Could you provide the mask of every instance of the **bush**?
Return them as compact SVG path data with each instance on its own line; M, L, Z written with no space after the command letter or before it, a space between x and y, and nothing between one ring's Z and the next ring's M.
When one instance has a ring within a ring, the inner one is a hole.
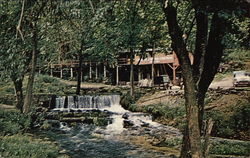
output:
M185 115L185 107L183 106L174 107L170 107L166 105L162 104L155 104L157 105L152 105L144 107L144 112L148 112L152 114L154 118L163 117L167 119L173 120L177 118L178 117L184 117Z
M211 146L210 151L211 154L224 155L232 155L249 156L250 154L250 143L248 142L239 141L225 140L215 140L213 141Z
M237 130L238 131L248 131L250 132L250 104L248 102L244 102L242 106L238 107L235 111L233 115L230 119L230 123L231 121L232 123L233 128Z
M171 138L167 138L164 142L164 146L170 147L174 147L179 148L180 147L182 143L182 139L181 138L173 137Z
M34 84L34 91L35 93L39 93L58 94L63 94L65 90L69 89L66 84L60 82L60 80L54 77L53 77L46 75L37 75Z
M47 83L54 83L58 82L58 79L55 78L47 75L39 75L38 77L42 82Z
M128 93L130 92L127 93L122 95L121 97L120 104L121 104L123 108L128 109L129 109L130 105L136 102L135 101L133 98L134 97L130 97L132 96Z
M26 158L30 157L35 158L54 158L58 157L59 154L58 149L55 144L53 144L49 142L45 142L41 140L35 139L29 136L21 135L15 135L11 136L5 136L0 139L0 157L22 158Z
M14 111L0 110L0 126L1 132L0 130L0 135L11 135L19 133L22 133L30 129L31 121L30 116L28 115L23 114L17 111Z
M7 80L8 81L0 81L0 89L1 95L4 95L15 94L14 87L14 86L11 81Z
M15 94L11 95L0 95L0 104L14 105L16 101L16 97L13 95Z
M234 109L230 109L232 110L231 114L226 113L216 110L211 111L207 113L206 112L206 117L211 118L215 121L212 133L213 136L217 136L225 138L230 138L245 139L249 140L250 138L250 117L249 119L250 113L250 104L246 101L241 101L234 106Z
M144 94L139 91L135 91L135 93L133 97L131 96L129 91L126 93L122 94L120 103L122 106L124 108L134 112L140 111L136 105L135 102Z

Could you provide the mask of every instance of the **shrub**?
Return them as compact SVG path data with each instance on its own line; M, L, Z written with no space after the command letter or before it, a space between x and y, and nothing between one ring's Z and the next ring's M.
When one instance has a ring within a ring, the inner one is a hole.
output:
M60 80L54 77L53 77L46 75L37 75L35 80L34 87L34 92L37 93L47 93L52 94L50 93L57 94L63 94L65 90L69 89L68 88L66 85L66 84L60 82Z
M241 107L236 108L236 109L233 115L230 120L233 124L232 123L233 128L238 130L241 131L249 131L250 129L250 104L248 102L244 102Z
M164 142L164 146L171 147L180 147L182 143L182 139L181 138L173 137L171 138L167 138Z
M241 101L237 103L239 105L235 105L233 109L230 110L232 111L230 114L226 113L216 110L210 111L206 113L206 117L211 118L215 121L212 133L213 136L217 136L225 138L232 138L245 139L249 139L250 137L250 117L249 119L250 113L250 104L246 101Z
M172 120L177 118L178 117L184 117L185 115L185 108L184 106L172 107L167 106L169 105L159 104L155 104L157 105L152 105L144 107L144 112L148 112L152 114L154 118L163 117L167 119L168 119Z
M14 89L14 87L11 81L9 80L5 80L7 81L0 81L0 89L1 95L6 95L7 93L7 95L11 94L15 94Z
M16 101L16 99L14 95L15 94L11 95L0 95L0 102L1 104L14 105Z
M56 83L60 81L56 78L46 75L38 75L37 77L37 81L47 83Z
M22 133L30 129L31 121L30 116L25 114L23 114L17 111L14 111L0 110L0 126L1 132L0 130L0 135L10 135L20 133Z
M126 109L128 109L129 108L131 104L135 103L134 99L132 99L134 98L130 96L129 92L127 93L122 95L121 98L120 104Z
M211 154L224 155L234 155L249 156L250 154L250 144L249 142L237 141L228 140L224 139L225 140L216 140L212 141L212 146L211 144L210 152Z
M30 157L35 158L54 158L58 157L59 154L58 149L55 144L53 144L49 142L45 142L41 140L35 139L29 136L21 135L14 135L12 136L5 136L0 139L0 157L22 158L26 158Z

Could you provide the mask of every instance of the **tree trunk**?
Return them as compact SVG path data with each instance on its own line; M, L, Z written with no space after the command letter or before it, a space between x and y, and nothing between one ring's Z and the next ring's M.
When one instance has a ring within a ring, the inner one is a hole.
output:
M133 98L134 94L134 63L133 65L134 59L134 52L132 48L130 48L130 94Z
M207 40L208 32L208 16L205 9L202 7L197 7L195 10L196 26L197 24L196 38L194 55L193 74L195 81L195 82L197 86L200 79L202 71L203 73L204 65L204 56L206 53ZM205 95L206 91L204 92L199 91L198 94L199 115L199 126L201 131L199 132L202 134L203 117L204 109L204 103Z
M22 107L23 108L24 99L22 87L23 86L22 81L23 83L23 78L20 79L17 79L13 80L15 91L17 103L16 104L17 109L20 109L18 110L23 111Z
M37 49L38 45L37 28L36 24L34 24L33 29L32 41L33 49L32 54L31 67L30 74L29 74L27 86L25 99L24 102L23 111L24 113L28 113L30 111L31 103L32 105L33 91L33 86L35 74L38 53L39 53Z
M201 158L202 156L201 139L200 135L199 120L199 111L197 99L197 92L195 88L195 83L191 81L188 81L187 77L184 82L185 88L185 101L186 107L187 121L189 141L191 149L192 158ZM182 71L185 71L183 67Z
M204 114L204 103L205 95L207 91L209 86L213 80L215 75L217 72L223 53L224 47L222 43L222 41L227 29L227 24L226 20L221 17L218 16L218 13L214 13L211 23L210 32L209 31L209 36L206 48L206 52L204 56L204 63L203 70L201 73L200 79L198 83L198 95L199 113L199 117L200 127L202 127L203 118Z
M188 129L188 125L187 127L186 125L185 130L183 134L183 140L181 150L180 158L192 158L192 156L190 150L191 146L190 148L190 143Z
M153 44L153 48L152 57L152 73L151 71L152 75L151 73L152 79L152 87L154 87L154 80L155 74L154 76L155 71L154 67L155 55L155 44Z
M180 28L177 21L177 13L176 8L174 8L169 2L166 6L165 2L164 5L163 9L165 13L168 25L169 31L171 37L172 43L173 48L177 55L181 65L184 80L185 92L185 103L187 116L187 118L188 139L185 139L186 137L183 138L184 142L184 147L189 147L189 145L185 144L185 140L189 140L190 145L190 153L192 157L193 158L201 158L202 156L200 132L198 118L199 108L198 110L197 94L197 90L194 78L192 72L192 67L189 58L188 53L185 42L184 42L182 37L183 33ZM180 155L182 156L188 155L189 150L184 151L185 148L181 149L188 154L184 154Z
M83 61L82 57L83 59L82 55L83 45L82 43L81 46L79 53L78 51L79 61L79 63L77 71L77 84L76 95L80 95L81 86L82 74L82 61L83 63L82 59Z

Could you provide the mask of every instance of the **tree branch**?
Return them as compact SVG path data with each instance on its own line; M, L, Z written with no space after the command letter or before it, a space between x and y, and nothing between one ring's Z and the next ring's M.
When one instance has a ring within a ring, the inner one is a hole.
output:
M204 65L200 80L198 84L199 90L200 91L205 93L206 92L214 77L216 73L220 63L222 55L223 55L224 45L222 44L222 40L226 32L227 25L226 20L222 17L218 16L218 13L214 13L211 24L211 28L210 29L208 43L206 48L206 52L204 56Z
M206 50L207 43L207 39L208 33L207 34L208 26L208 16L204 8L196 8L195 13L196 23L197 27L196 36L196 42L194 54L194 58L193 71L195 77L195 82L197 83L200 78L200 75L204 68L204 57Z
M95 14L95 10L93 4L91 0L88 0L92 10L92 13Z
M19 33L21 37L22 41L24 41L24 37L22 31L21 30L21 26L24 13L25 1L26 0L23 0L22 3L21 15L20 16L17 27L16 28L17 32L16 33L16 38L18 33Z

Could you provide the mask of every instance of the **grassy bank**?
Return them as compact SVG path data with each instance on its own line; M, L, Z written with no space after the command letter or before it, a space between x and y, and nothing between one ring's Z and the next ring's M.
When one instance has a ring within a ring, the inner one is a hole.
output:
M215 137L211 138L210 156L215 157L220 155L223 157L222 155L226 155L229 157L242 156L246 156L246 157L250 156L250 142L248 141L241 141L237 140L225 139ZM163 142L159 145L164 146L165 146L173 148L178 148L180 149L182 141L181 139L175 138L168 138L170 139L166 139L165 142Z
M56 95L60 95L71 94L75 92L76 91L66 84L62 82L57 78L46 75L36 75L35 78L33 89L33 93L35 97L34 99L35 103L36 103L38 96L45 95L52 95L50 94ZM0 82L0 104L14 105L16 103L15 92L13 83L9 80L5 80ZM25 95L26 92L27 78L26 76L23 82L23 94Z
M14 134L16 135L6 136L1 136L0 139L0 157L23 158L51 158L66 157L59 154L59 148L53 142L47 141L40 139L36 139L32 136L27 134Z
M32 114L22 114L17 110L13 109L9 110L9 109L0 108L0 157L21 158L48 158L67 157L67 155L63 155L59 153L59 148L54 142L44 139L39 138L35 135L31 134L33 130Z

